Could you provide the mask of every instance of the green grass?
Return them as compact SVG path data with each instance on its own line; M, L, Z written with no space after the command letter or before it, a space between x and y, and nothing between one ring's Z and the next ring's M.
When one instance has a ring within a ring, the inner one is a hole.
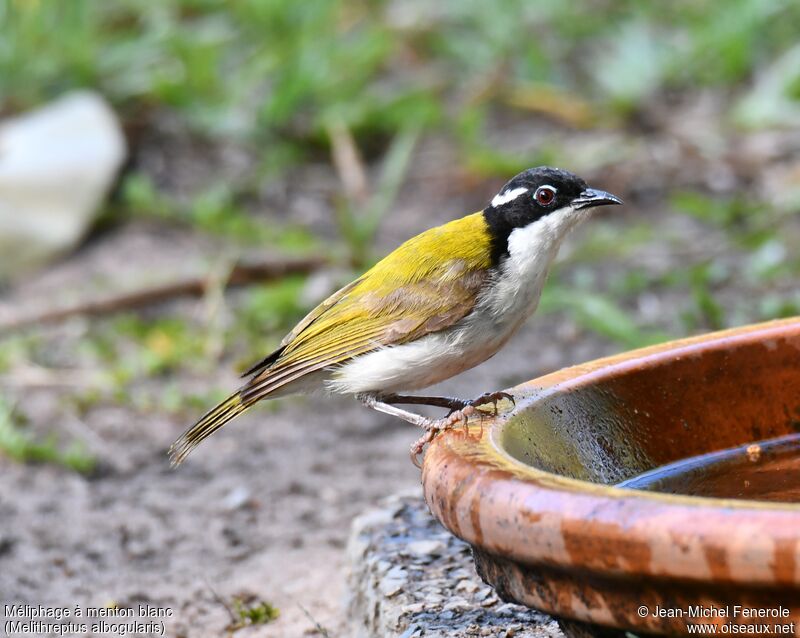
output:
M442 110L443 96L499 74L507 85L521 87L535 83L562 87L608 108L629 112L667 88L710 86L728 89L795 46L800 7L796 3L758 0L605 3L513 0L500 6L475 0L446 0L434 6L395 7L386 0L308 0L300 3L293 0L165 0L153 3L125 0L55 2L19 0L0 0L4 37L0 46L0 107L27 107L72 87L97 87L130 118L138 118L154 107L175 110L200 132L246 137L254 134L266 153L296 141L307 150L325 142L324 125L333 117L342 119L366 146L385 146L395 133L411 124L448 123L451 114ZM785 98L799 97L790 82ZM461 113L473 107L456 101ZM503 98L489 91L490 101Z
M221 400L231 388L211 388L199 394L194 390L188 390L175 380L185 377L205 378L218 367L220 355L233 355L233 360L225 364L242 371L273 350L283 336L309 309L302 296L307 280L302 276L291 276L275 282L247 287L238 293L235 312L229 325L218 326L201 318L190 319L166 309L156 314L123 314L96 321L91 334L82 340L73 357L80 367L102 371L108 383L77 390L70 395L71 406L84 414L99 404L111 402L122 403L143 413L155 411L183 416L188 412L201 410L217 399ZM35 357L34 349L25 350L20 343L14 351L15 356L9 363L8 372L13 374L13 361ZM221 352L212 346L221 339Z
M4 398L0 396L0 454L19 462L28 463L44 463L58 465L80 473L88 474L96 467L96 460L88 454L81 443L74 441L64 449L59 448L54 436L44 440L37 440L25 429L22 418L14 412L10 405Z
M373 192L369 193L366 201L362 203L343 197L337 204L337 222L340 234L346 246L350 265L357 270L362 270L371 265L376 257L372 253L371 248L381 221L391 208L408 170L420 131L418 126L412 125L398 132L391 144L382 163L382 167Z
M240 597L234 597L232 601L233 611L238 620L231 629L237 630L247 626L254 626L267 624L277 619L280 614L280 610L268 602L256 599L254 600L246 600Z

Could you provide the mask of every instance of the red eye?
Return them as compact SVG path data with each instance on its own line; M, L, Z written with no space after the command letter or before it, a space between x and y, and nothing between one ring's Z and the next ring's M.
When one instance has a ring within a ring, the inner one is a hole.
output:
M549 186L542 186L537 189L535 193L534 197L536 201L539 205L546 206L550 205L555 200L556 191L553 187Z

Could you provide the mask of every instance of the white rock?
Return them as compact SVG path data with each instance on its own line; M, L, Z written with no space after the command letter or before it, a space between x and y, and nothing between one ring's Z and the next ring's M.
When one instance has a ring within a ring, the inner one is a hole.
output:
M5 277L42 263L73 248L81 239L91 224L126 155L126 147L123 133L114 113L101 97L91 92L75 92L67 95L38 110L3 121L0 125L0 277Z

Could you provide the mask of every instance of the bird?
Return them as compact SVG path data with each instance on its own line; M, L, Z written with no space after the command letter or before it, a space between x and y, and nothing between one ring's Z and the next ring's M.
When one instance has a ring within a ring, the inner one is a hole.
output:
M247 380L240 388L207 413L177 439L169 451L173 465L179 465L198 444L258 402L297 393L350 394L369 407L421 427L425 433L411 447L412 459L438 432L465 421L481 406L514 397L504 392L488 393L472 400L400 393L419 391L479 365L497 353L536 310L549 270L565 237L599 207L624 203L609 192L589 187L582 178L564 169L542 166L524 170L506 183L483 210L435 227L409 239L352 282L339 289L308 313L282 341L278 348L241 375ZM451 412L443 418L431 418L397 407L416 404L447 408Z

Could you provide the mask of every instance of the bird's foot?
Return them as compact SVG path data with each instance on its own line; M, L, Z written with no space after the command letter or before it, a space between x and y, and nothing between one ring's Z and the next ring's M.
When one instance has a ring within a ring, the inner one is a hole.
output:
M430 420L422 426L425 430L425 434L412 444L410 451L411 459L416 467L421 468L421 461L419 457L421 455L426 444L430 443L440 432L453 428L460 424L466 429L468 425L469 418L476 412L476 408L470 405L465 405L463 408L451 411L446 417L440 419Z
M486 411L480 407L492 404L494 415L498 413L498 402L504 398L514 402L513 396L505 392L490 392L472 400L465 400L442 397L411 397L399 395L362 394L357 396L365 405L376 410L402 419L424 429L425 433L411 447L411 456L415 466L420 467L419 457L425 445L431 442L439 432L453 428L460 423L467 431L470 417L477 415L482 419ZM391 403L410 403L425 404L451 408L450 412L445 418L433 419L401 409Z
M488 392L475 399L465 402L466 406L471 407L477 410L481 407L492 404L492 414L496 416L499 412L498 407L499 402L504 399L509 400L515 406L515 399L510 393L502 391L496 391L492 392Z
M421 467L420 457L426 445L431 442L441 432L455 427L461 424L467 432L470 417L478 414L481 419L481 426L484 412L481 408L488 405L492 405L492 415L499 414L498 403L502 400L508 400L515 405L515 399L510 393L500 391L486 393L475 399L463 401L462 407L453 409L444 419L431 420L421 425L425 430L425 434L418 439L410 448L411 459L415 466Z

